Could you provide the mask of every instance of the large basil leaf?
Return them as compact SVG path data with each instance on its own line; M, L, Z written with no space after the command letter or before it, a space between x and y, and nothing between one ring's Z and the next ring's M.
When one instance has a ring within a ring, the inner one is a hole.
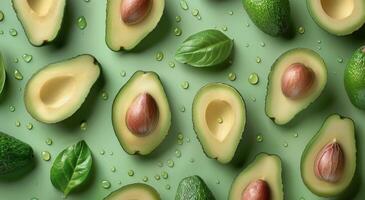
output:
M5 64L4 61L2 54L0 52L0 96L2 92L5 84L6 78Z
M72 191L82 185L87 179L90 173L92 166L92 157L91 152L86 142L83 140L67 148L60 153L55 160L51 169L50 175L52 184L58 189L63 192L66 197L71 191Z
M230 56L233 46L233 41L220 31L212 29L199 32L187 38L178 49L175 55L176 60L181 63L188 64L195 67L207 67L214 66L220 64L226 60Z

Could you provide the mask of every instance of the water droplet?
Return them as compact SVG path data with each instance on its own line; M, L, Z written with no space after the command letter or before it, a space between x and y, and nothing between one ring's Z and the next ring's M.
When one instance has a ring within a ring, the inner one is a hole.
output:
M111 156L114 154L112 151L108 154Z
M323 42L320 40L318 40L317 43L320 44Z
M303 34L305 33L305 28L301 26L298 28L298 33Z
M2 30L0 30L0 35L3 35L4 33L4 31Z
M178 158L182 157L180 156L182 155L180 150L176 150L175 152L175 156Z
M158 61L162 61L164 57L164 56L163 52L159 51L155 54L155 59Z
M167 166L171 168L175 167L174 166L174 161L170 159L167 161Z
M218 178L216 181L216 184L220 184L220 180Z
M53 144L53 140L51 138L47 138L45 142L47 145L52 145Z
M284 147L288 147L288 143L285 142L283 145Z
M36 197L33 197L29 200L40 200Z
M15 106L11 105L9 107L9 111L12 112L16 111L15 110Z
M104 179L101 183L102 187L105 189L109 189L111 187L111 183L109 181L105 180Z
M126 75L126 70L125 72L124 70L120 72L120 76L122 77L125 77Z
M193 159L192 157L189 161L190 163L194 163L195 161L194 157Z
M157 174L154 176L155 180L160 180L161 178L161 176Z
M19 61L19 59L18 58L14 58L13 62L16 63L20 62Z
M17 69L15 69L14 72L14 76L16 80L23 80L23 76L21 72Z
M249 76L248 81L251 85L255 85L258 84L259 80L259 77L257 73L251 73Z
M100 153L100 155L105 155L105 150L101 150Z
M236 74L234 72L230 72L228 75L228 79L231 81L235 81L236 79Z
M186 138L186 142L189 143L190 143L190 138Z
M176 16L175 19L176 22L181 22L181 16Z
M294 133L293 136L296 138L299 136L298 133Z
M250 27L250 24L248 23L246 23L246 27Z
M181 133L179 133L177 137L179 137L177 138L181 140L184 139L184 135Z
M14 37L18 35L18 33L16 29L13 28L9 30L9 34Z
M45 161L49 161L51 159L51 155L50 152L46 151L42 151L41 154L42 159Z
M317 49L320 50L322 49L321 46L317 46Z
M175 63L172 61L171 60L168 64L170 68L174 68L175 67Z
M26 126L26 127L28 130L32 130L33 128L33 124L32 123L28 123Z
M189 8L189 7L186 1L184 0L180 0L180 7L184 10L188 10Z
M184 141L183 140L179 140L176 142L180 145L183 145Z
M300 200L305 200L305 198L304 197L300 197Z
M202 19L200 15L200 14L195 17L199 20L201 20Z
M128 176L134 176L134 174L135 174L133 170L129 170L128 172Z
M166 171L162 171L161 175L163 179L167 179L169 176L167 172Z
M232 10L228 12L229 15L233 15L234 13Z
M260 45L261 47L265 47L267 45L263 42L261 42Z
M144 176L142 180L144 181L142 182L147 182L149 180L147 176Z
M81 16L77 18L77 25L80 30L84 30L87 26L87 22L85 17L83 16Z
M186 110L184 105L181 105L179 109L181 113L182 112L186 112L184 111Z
M108 100L108 93L105 91L104 90L101 94L102 96L103 101L104 100Z
M198 16L199 14L199 10L194 8L193 10L192 8L191 14L194 16Z
M16 121L15 124L16 127L20 127L21 126L21 122L20 121Z
M254 97L250 97L251 101L256 102L256 98Z
M220 116L217 120L218 125L219 124L222 124L223 122L223 120Z
M112 173L116 172L116 167L113 166L111 169L111 172L114 172Z
M343 63L343 58L342 57L338 57L337 60L338 63Z
M183 31L179 28L178 27L174 28L174 32L175 36L181 36L182 32Z
M166 184L165 187L166 190L170 190L171 188L172 187L168 184Z
M84 0L84 2L88 2L87 3L91 1L89 0Z
M188 81L184 81L181 83L181 87L184 89L188 89L189 87L189 82Z
M23 54L25 55L22 55L23 60L27 63L31 62L33 57L34 56L27 54Z
M261 57L256 57L256 63L261 63L262 61Z
M263 142L263 136L261 135L257 135L256 140L256 141L260 143Z
M157 165L160 167L163 167L163 162L159 161Z
M0 22L2 22L4 20L5 16L3 12L3 11L0 10Z
M86 121L82 121L80 125L80 129L83 131L85 131L87 128L87 122Z
M227 31L228 29L228 27L227 26L223 26L222 29L223 31Z

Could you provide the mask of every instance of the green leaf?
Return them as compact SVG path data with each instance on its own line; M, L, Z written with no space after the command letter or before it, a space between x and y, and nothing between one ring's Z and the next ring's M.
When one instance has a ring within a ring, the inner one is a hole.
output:
M0 96L2 92L5 84L6 78L5 64L4 61L2 54L0 52Z
M209 67L214 66L220 64L226 60L230 56L233 46L233 41L220 31L212 29L199 32L187 38L178 49L175 55L175 60L181 63L188 64L195 67Z
M63 192L66 197L71 191L76 189L82 185L87 179L90 173L92 166L92 159L91 152L86 142L83 140L67 148L60 153L55 160L51 169L50 175L52 184L58 189Z

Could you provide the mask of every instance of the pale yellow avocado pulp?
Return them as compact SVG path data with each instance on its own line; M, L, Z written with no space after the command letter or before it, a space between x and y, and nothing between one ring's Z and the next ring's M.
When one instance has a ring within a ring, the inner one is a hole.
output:
M221 163L229 163L233 157L237 147L241 139L244 129L246 121L246 113L244 101L240 94L232 87L228 85L220 83L211 83L200 89L194 99L193 106L193 125L204 151L208 157L217 159Z
M134 184L126 185L115 191L105 198L103 199L106 200L160 200L160 197L157 191L152 187L148 185L140 183L136 183Z
M109 48L114 51L118 51L123 49L128 50L132 49L152 31L157 25L163 13L165 4L165 0L153 0L151 9L148 15L140 22L136 24L130 25L125 24L121 18L120 6L123 0L107 0L106 33L106 42Z
M318 98L325 86L327 81L327 68L322 58L315 52L309 49L294 49L285 53L279 57L273 65L270 73L269 77L266 100L266 106L265 108L267 116L271 118L276 124L285 124L289 122L295 115L304 109L308 106L314 101ZM290 99L283 94L281 87L281 82L282 76L285 71L290 65L295 63L299 63L303 64L307 67L311 68L315 75L315 79L313 84L307 96L303 98L294 100Z
M282 174L281 161L279 157L275 155L270 155L262 153L256 157L254 161L245 168L235 179L232 184L229 195L229 200L241 200L243 192L250 183L259 179L263 180L269 185L270 191L270 200L283 200L284 196L282 180Z
M40 46L47 42L53 41L56 38L61 27L62 22L64 13L64 9L66 4L66 0L12 0L13 6L16 12L18 18L22 25L29 40L32 44L36 46Z
M316 22L319 25L324 29L333 34L338 35L345 35L350 34L355 31L359 29L365 22L365 0L307 0L308 9L312 17Z
M168 133L171 123L171 113L168 101L163 87L157 74L153 72L149 72L137 71L121 89L118 93L114 101L112 109L112 120L115 133L120 143L125 151L130 154L138 154L145 155L151 153L164 139ZM126 115L129 108L137 96L142 93L147 93L152 96L156 103L159 111L159 119L156 126L151 133L145 136L137 136L128 129L126 122Z
M95 58L89 55L83 55L61 62L49 65L37 72L28 82L25 88L24 99L27 111L36 119L42 122L49 123L55 123L63 120L71 116L78 110L85 100L88 95L90 90L100 75L100 68Z

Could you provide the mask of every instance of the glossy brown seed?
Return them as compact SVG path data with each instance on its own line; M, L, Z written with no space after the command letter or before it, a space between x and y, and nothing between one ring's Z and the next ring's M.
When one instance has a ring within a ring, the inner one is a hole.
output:
M270 200L270 189L268 184L266 181L259 179L255 181L252 181L245 189L242 194L242 196L241 200Z
M136 24L142 21L149 13L151 9L153 0L122 0L120 6L121 18L124 23L129 25Z
M315 76L314 72L308 67L300 63L294 63L288 67L282 75L281 86L282 91L285 96L291 99L298 99L306 95L311 88L314 82Z

